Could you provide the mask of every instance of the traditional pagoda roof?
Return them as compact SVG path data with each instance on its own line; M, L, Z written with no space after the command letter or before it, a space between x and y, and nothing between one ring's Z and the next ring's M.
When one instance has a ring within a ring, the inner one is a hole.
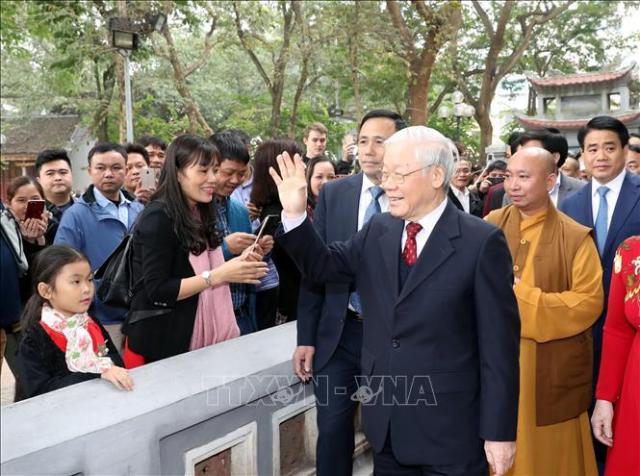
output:
M516 114L517 120L525 127L531 129L556 128L561 130L574 129L578 129L584 126L592 118L582 119L557 120L542 118L537 118L520 114ZM625 124L630 124L637 120L640 120L640 111L632 111L615 117Z
M591 84L604 83L614 81L622 78L633 70L637 63L632 62L629 66L621 70L605 72L582 73L567 75L558 75L549 77L541 78L534 76L527 76L527 78L533 86L540 88L545 88Z

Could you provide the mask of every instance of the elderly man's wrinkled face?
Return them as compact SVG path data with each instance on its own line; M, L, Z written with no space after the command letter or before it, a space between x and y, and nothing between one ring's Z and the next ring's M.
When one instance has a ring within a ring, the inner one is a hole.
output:
M436 166L426 167L415 157L416 147L415 143L400 142L400 143L385 144L382 174L382 184L389 201L389 211L393 216L410 221L418 221L440 204L444 198L444 172L441 167Z
M541 148L522 148L508 162L507 172L504 184L505 190L515 207L526 215L534 214L546 208L549 202L549 192L556 182L556 175L553 171L555 167L555 163L551 154Z

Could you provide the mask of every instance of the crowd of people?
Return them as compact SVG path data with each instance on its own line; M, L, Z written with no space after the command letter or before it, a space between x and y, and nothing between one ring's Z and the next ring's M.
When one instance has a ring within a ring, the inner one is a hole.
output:
M474 164L463 146L424 126L408 127L401 116L389 110L372 110L365 115L356 130L342 137L342 155L336 162L327 155L328 129L318 122L306 127L302 146L291 139L270 138L255 146L246 132L230 128L206 138L184 133L169 143L149 135L132 144L97 143L86 156L91 185L79 196L72 194L73 168L66 150L46 149L37 156L34 175L14 178L0 211L2 275L0 320L3 356L16 379L16 401L100 377L122 390L135 391L129 369L296 320L297 342L293 357L294 370L303 382L312 382L317 402L317 474L351 475L354 446L354 418L358 404L362 407L364 430L373 449L376 474L518 475L575 474L640 474L640 337L640 136L613 117L596 116L578 132L580 151L571 155L566 137L556 129L515 132L508 138L505 158ZM112 306L98 298L93 274L129 239L132 248L128 306ZM354 398L364 381L379 397L367 402ZM409 379L408 386L397 385L398 378ZM427 392L411 393L416 385Z

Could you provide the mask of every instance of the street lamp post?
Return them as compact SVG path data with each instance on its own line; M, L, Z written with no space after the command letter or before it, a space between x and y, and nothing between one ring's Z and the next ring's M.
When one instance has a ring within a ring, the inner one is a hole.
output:
M459 143L460 137L460 128L462 119L472 117L475 113L475 108L468 104L464 103L464 97L462 93L456 90L451 96L452 101L454 105L453 109L445 106L440 107L438 114L440 118L447 119L452 116L455 117L456 125L456 136L455 140Z
M126 131L126 141L132 143L134 139L133 126L132 98L130 68L130 54L138 48L139 33L154 31L160 32L165 25L167 16L162 13L148 16L145 23L141 25L126 17L115 17L110 19L109 24L109 29L111 32L111 44L124 59L125 107Z

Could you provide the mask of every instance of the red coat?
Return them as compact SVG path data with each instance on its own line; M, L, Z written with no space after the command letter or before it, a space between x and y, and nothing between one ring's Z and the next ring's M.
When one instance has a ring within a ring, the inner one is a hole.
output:
M596 394L597 399L613 402L614 406L613 437L614 443L608 452L605 470L605 476L640 475L640 331L640 262L640 236L634 236L623 242L618 249L615 258L608 302L608 311L604 327L602 360Z

